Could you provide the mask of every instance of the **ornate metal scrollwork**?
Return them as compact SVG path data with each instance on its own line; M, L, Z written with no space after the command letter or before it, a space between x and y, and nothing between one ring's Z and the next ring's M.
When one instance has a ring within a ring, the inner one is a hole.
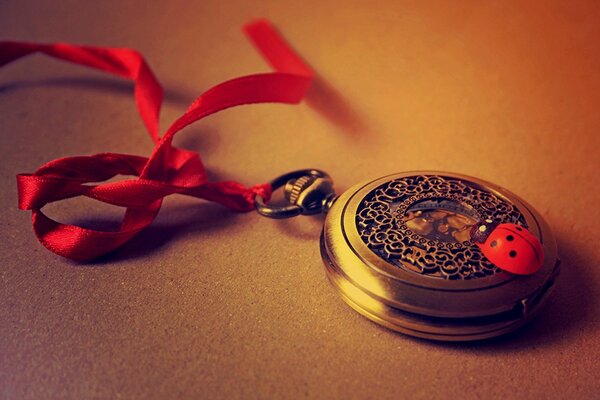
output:
M455 204L460 211L455 214L450 214L446 210L446 215L457 215L465 221L469 219L493 219L500 222L512 222L527 227L525 220L517 207L477 184L466 180L436 175L417 175L389 181L370 192L361 202L357 211L356 220L358 232L365 244L376 254L388 262L405 270L435 278L448 279L474 279L491 276L501 271L484 257L478 247L465 238L465 234L457 234L448 240L442 240L437 236L433 237L411 229L407 224L407 213L411 215L417 204L429 201L437 201L441 204ZM466 230L469 226L465 223L461 230ZM417 210L416 215L422 215Z

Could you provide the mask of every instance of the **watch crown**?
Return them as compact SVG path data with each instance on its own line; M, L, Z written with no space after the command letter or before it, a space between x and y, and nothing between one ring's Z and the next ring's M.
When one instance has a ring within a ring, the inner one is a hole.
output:
M314 214L327 211L332 204L336 197L333 187L333 183L330 177L325 174L320 175L314 174L307 174L294 179L288 180L284 188L285 197L290 204L301 207L303 215Z
M287 182L284 189L285 196L288 201L293 204L297 204L297 202L303 190L307 188L316 178L312 176L306 175L300 177L296 179L292 179Z

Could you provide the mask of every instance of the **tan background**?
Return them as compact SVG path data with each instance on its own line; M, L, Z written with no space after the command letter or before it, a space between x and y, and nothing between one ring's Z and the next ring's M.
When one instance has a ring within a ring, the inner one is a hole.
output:
M500 184L531 202L547 220L558 238L564 268L558 288L544 313L521 332L483 343L450 345L412 339L376 326L347 307L327 282L318 252L319 218L273 221L251 214L233 214L218 206L182 197L169 197L153 226L111 257L86 265L72 263L45 250L34 238L28 213L17 210L15 173L32 171L51 158L108 151L148 155L152 146L135 111L129 83L36 55L0 70L1 199L0 398L385 398L598 398L600 394L599 224L600 10L597 2L427 2L349 3L323 0L284 2L199 1L139 2L0 1L0 38L134 47L144 53L168 92L162 118L163 130L200 92L230 77L269 70L238 29L253 16L269 17L321 76L307 103L298 106L260 105L226 111L192 126L178 136L176 144L200 151L213 177L256 184L293 169L316 166L333 174L340 191L359 181L406 170L435 169L466 173ZM121 210L78 199L45 208L52 217L89 226L115 225Z

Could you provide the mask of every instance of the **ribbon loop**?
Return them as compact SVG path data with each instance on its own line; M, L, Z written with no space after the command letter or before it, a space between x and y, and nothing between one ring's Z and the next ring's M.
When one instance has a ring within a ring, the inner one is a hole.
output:
M164 197L176 193L192 196L219 203L236 211L248 211L254 209L254 198L257 194L266 199L270 198L272 189L269 184L261 184L248 188L236 182L209 182L202 161L196 152L172 147L172 139L181 129L207 116L230 107L246 104L272 102L294 104L302 100L310 86L313 76L312 71L281 38L267 20L260 20L245 26L246 33L277 72L245 76L227 81L210 89L196 99L182 116L175 121L161 138L159 134L159 113L163 97L162 87L141 54L132 49L79 46L64 43L44 44L21 42L0 42L0 66L37 52L63 60L101 70L134 81L134 98L141 118L156 147L149 157L112 153L62 158L47 163L31 174L18 174L19 209L32 210L32 222L35 233L41 243L56 254L76 260L89 260L114 250L129 240L153 221L159 211ZM113 205L127 207L119 230L112 232L94 230L60 223L47 217L41 210L45 204L78 196L84 196ZM127 175L138 177L115 182L104 182L118 175Z

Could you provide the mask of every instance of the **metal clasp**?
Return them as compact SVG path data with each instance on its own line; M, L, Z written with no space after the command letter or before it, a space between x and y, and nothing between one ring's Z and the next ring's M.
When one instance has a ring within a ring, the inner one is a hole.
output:
M284 186L284 195L289 205L283 206L272 206L266 203L264 199L258 195L255 198L255 206L258 213L264 216L277 219L294 217L300 215L309 215L327 212L337 197L333 188L333 181L327 173L316 169L305 169L291 172L280 176L275 179L270 183L274 191Z

